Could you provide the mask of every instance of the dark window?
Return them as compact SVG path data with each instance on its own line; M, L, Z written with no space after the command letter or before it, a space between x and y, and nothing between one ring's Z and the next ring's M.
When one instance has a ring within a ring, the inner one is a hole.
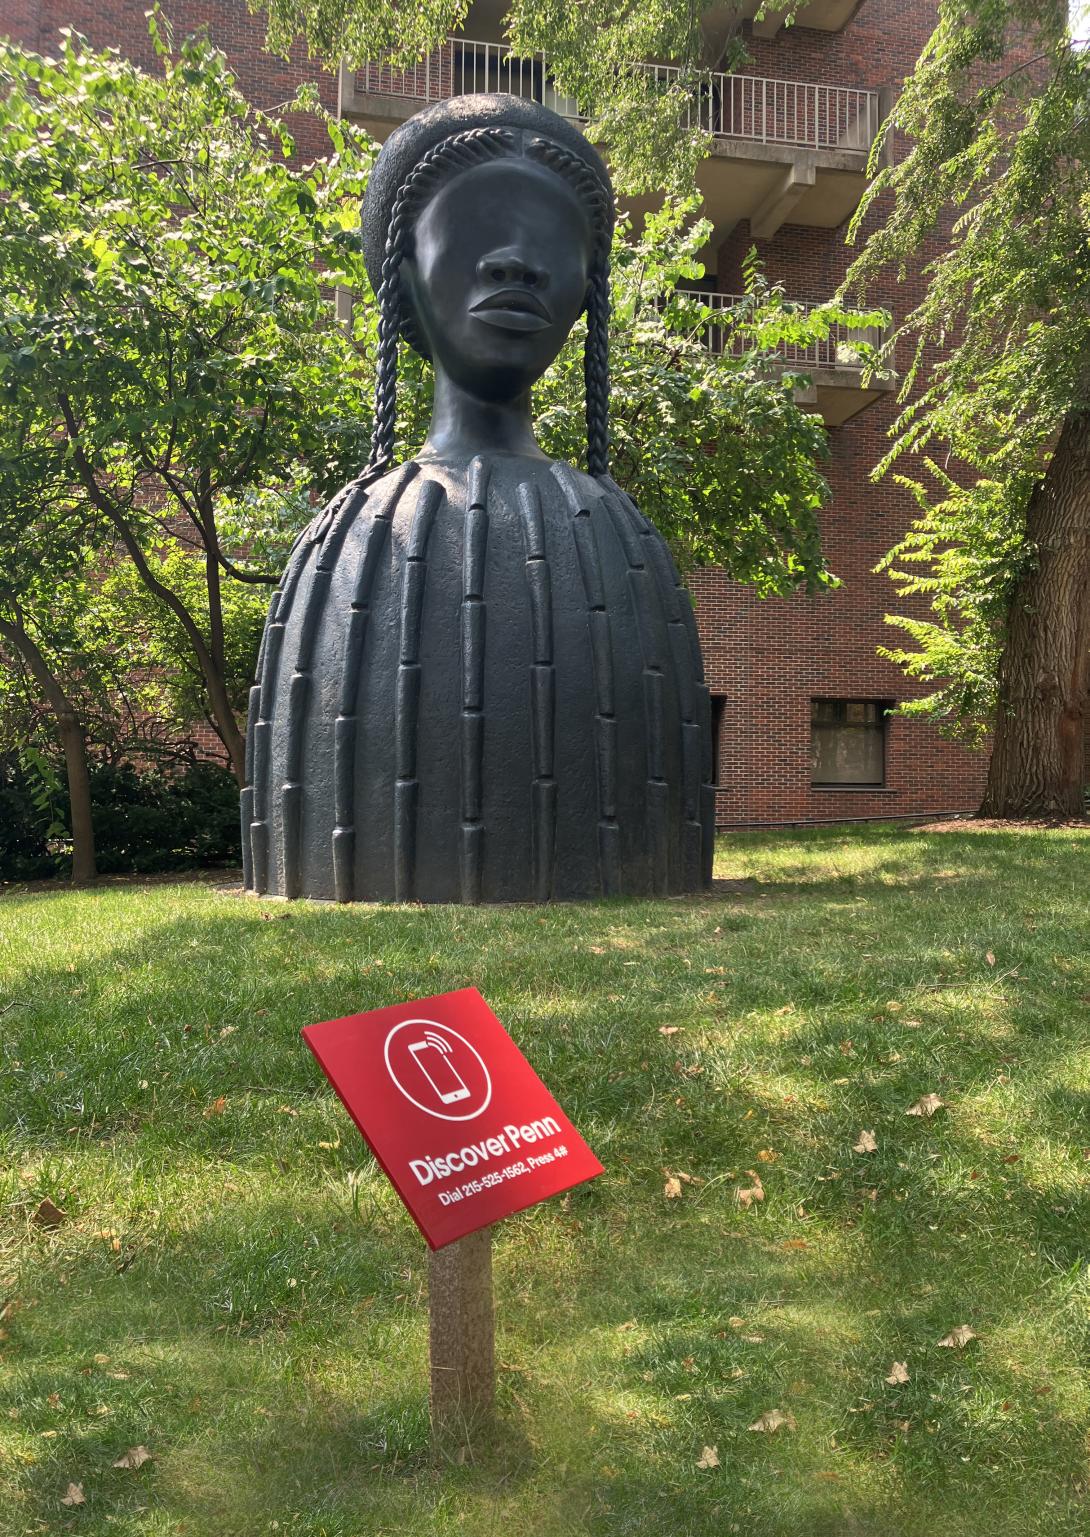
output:
M882 787L885 782L885 769L887 718L891 706L888 701L829 699L812 699L811 704L811 783L815 786L861 786Z
M710 700L711 708L712 748L713 757L712 768L712 784L717 786L721 784L720 771L720 766L722 735L722 730L727 700L725 696L712 695Z

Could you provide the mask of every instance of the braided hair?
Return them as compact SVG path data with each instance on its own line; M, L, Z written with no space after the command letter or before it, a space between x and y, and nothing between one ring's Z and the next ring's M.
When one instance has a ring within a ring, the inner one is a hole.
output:
M446 177L518 151L517 134L503 127L477 127L444 138L425 153L398 188L388 227L377 294L379 317L374 421L370 460L359 481L366 484L386 471L393 463L396 423L396 391L399 336L403 335L418 352L425 350L410 309L403 302L401 266L407 251L414 221ZM561 145L536 136L525 146L527 155L553 170L571 185L590 217L594 246L586 300L587 328L584 363L589 474L597 477L608 474L609 412L609 249L612 226L611 194L588 163Z

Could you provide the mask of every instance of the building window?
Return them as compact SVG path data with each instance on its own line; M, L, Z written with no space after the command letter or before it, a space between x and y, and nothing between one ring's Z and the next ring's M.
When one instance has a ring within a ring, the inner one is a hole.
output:
M712 746L712 784L718 787L721 783L721 773L720 766L723 722L727 700L726 696L712 695L710 699L711 711Z
M882 787L885 783L885 769L887 722L891 704L887 701L830 699L812 699L811 704L811 784L816 787Z

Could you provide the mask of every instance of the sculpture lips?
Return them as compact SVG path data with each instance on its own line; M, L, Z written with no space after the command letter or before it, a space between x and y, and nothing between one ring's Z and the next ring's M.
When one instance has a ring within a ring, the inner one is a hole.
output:
M524 290L508 289L493 293L472 307L470 312L479 319L501 329L529 332L544 329L552 323L552 318L547 308L537 296Z

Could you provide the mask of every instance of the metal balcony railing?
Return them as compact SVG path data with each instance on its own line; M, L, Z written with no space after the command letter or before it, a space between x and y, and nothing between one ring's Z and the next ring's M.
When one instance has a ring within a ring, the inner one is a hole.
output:
M720 138L821 149L869 150L879 126L878 94L874 91L744 75L714 72L688 91L687 123ZM501 91L536 101L567 117L585 117L574 99L559 94L551 79L545 54L521 58L504 45L453 38L412 68L401 70L382 64L368 64L357 75L358 91L432 101L478 92ZM684 77L680 66L660 64L640 64L664 89L676 86Z
M883 330L878 327L855 329L837 323L825 339L806 345L783 343L776 349L786 364L801 371L820 369L849 369L861 372L864 365L859 349L861 343L876 347L883 341ZM702 303L714 312L706 325L704 338L711 352L738 354L746 352L752 340L729 320L728 312L744 301L744 296L691 290L678 290L684 297ZM819 307L817 303L792 301L796 308L805 312Z

